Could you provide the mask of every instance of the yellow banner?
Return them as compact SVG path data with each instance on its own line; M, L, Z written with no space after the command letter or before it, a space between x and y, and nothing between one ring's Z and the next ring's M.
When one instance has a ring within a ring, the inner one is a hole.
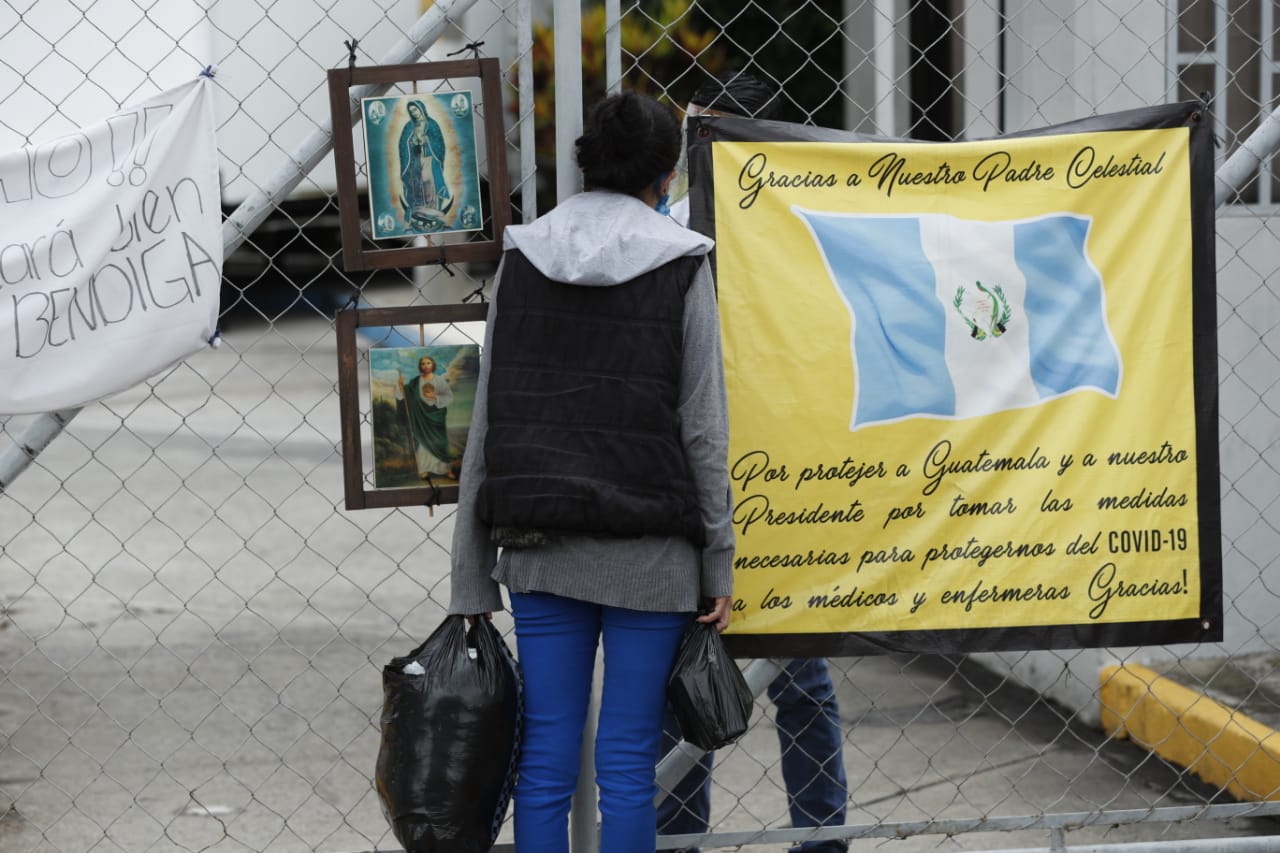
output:
M1195 619L1201 612L1196 400L1194 395L1192 179L1188 129L1116 130L963 143L750 141L712 141L716 262L729 397L737 556L732 634L803 634L1082 625Z

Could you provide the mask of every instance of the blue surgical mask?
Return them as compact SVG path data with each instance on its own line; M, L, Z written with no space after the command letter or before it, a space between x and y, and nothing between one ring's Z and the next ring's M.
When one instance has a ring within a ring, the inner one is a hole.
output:
M662 186L665 176L658 178L654 185L654 189L658 196L658 200L654 210L663 215L670 215L669 198L669 194L663 191Z

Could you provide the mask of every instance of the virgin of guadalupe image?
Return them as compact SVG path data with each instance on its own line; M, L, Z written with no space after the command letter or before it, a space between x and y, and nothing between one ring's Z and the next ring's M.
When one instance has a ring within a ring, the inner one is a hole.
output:
M453 197L444 177L444 166L447 150L443 133L438 123L428 115L427 109L421 100L409 100L406 108L410 119L401 130L398 148L402 192L400 204L405 221L413 228L424 230L434 230L444 226L443 218L453 205Z
M471 92L452 90L432 93L365 98L362 102L368 186L370 236L375 240L475 231L481 228L480 174L477 161L475 116Z

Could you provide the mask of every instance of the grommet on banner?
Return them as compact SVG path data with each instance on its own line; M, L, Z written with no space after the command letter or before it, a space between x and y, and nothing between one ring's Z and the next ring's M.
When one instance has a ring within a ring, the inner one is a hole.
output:
M1206 90L1196 93L1196 98L1200 103L1202 107L1191 114L1190 119L1191 123L1198 123L1206 119L1206 114L1209 110L1212 103L1212 93ZM1215 149L1223 147L1223 142L1215 132L1211 137Z

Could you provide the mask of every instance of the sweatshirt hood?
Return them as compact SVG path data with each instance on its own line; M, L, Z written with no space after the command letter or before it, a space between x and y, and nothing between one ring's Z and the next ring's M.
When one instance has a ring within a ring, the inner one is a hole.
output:
M612 285L629 281L679 257L706 255L715 244L710 238L681 226L633 196L605 191L587 191L569 198L547 214L530 224L508 226L504 233L503 249L519 249L542 274L555 281L583 285Z

